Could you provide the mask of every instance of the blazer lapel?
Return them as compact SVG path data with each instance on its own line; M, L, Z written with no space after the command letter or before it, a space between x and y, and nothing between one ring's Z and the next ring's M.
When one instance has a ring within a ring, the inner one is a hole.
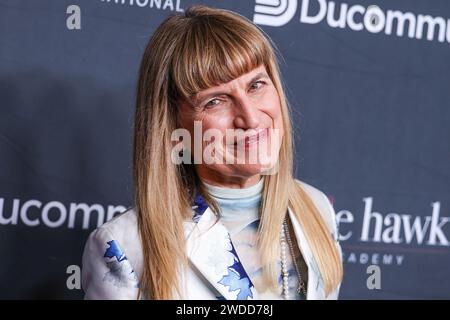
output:
M310 247L305 235L299 223L290 208L288 208L289 215L291 219L296 237L302 254L308 267L308 273L307 296L307 300L311 300L324 299L324 287L322 278L316 262L313 255Z
M197 195L194 202L193 211L194 209L193 222L185 222L185 232L188 258L193 265L203 276L219 293L218 299L240 300L257 299L257 293L254 286L242 265L236 252L226 227L219 221L200 195Z
M254 286L241 263L234 247L227 229L217 218L200 195L197 195L192 207L193 211L193 216L192 221L185 222L184 229L186 240L188 257L191 263L216 290L219 294L218 299L237 300L253 300L258 299L258 294ZM288 208L288 213L291 219L296 237L302 254L308 267L307 300L325 299L323 280L305 235L299 223L290 208Z

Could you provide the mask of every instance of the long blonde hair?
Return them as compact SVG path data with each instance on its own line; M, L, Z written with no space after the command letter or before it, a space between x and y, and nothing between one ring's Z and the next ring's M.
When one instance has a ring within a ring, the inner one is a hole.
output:
M264 267L264 276L270 287L275 287L277 282L276 263L279 253L279 231L289 205L302 226L325 284L325 293L329 293L339 285L342 277L342 266L338 251L327 227L319 212L307 194L295 180L293 174L293 143L288 104L280 77L275 45L261 30L247 19L234 12L199 5L188 8L184 14L171 15L156 29L145 50L140 67L136 102L133 165L136 210L138 214L138 227L143 250L143 269L140 281L140 295L150 299L174 299L174 292L180 293L179 274L188 263L182 222L191 218L191 200L189 190L198 190L218 216L218 206L207 193L192 165L176 165L171 160L172 145L171 132L177 128L178 102L191 96L199 91L234 79L260 65L264 65L279 94L283 120L284 132L279 157L279 167L276 174L265 176L258 243L258 248Z

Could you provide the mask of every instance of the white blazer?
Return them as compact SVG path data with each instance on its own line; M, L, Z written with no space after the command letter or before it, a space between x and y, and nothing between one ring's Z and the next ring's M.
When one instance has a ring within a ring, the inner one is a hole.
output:
M224 299L231 300L240 299L259 300L259 296L238 257L226 228L220 221L216 223L216 216L199 195L192 206L194 219L184 222L184 228L189 264L179 276L181 283L182 295L174 294L175 299L195 300L200 299ZM143 265L142 249L137 226L137 216L134 208L127 211L102 225L91 233L85 245L82 261L82 287L85 293L85 299L137 299L139 280L142 271ZM326 298L324 291L324 284L312 253L301 227L290 208L287 208L299 246L308 267L307 299L337 299L340 286ZM297 180L309 195L322 215L342 256L341 249L339 243L334 209L325 194L316 188L304 182Z

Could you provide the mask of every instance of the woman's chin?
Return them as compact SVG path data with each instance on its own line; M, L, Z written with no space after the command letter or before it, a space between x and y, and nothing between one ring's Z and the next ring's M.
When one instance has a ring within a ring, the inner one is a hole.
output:
M266 164L257 163L253 164L234 164L233 167L233 171L235 171L235 173L239 173L239 175L244 176L253 176L258 174L262 175L272 171L275 166L271 164Z

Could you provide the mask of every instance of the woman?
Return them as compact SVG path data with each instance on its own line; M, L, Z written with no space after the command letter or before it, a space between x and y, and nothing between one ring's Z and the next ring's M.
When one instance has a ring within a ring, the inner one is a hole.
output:
M342 264L333 209L326 196L315 187L293 178L292 133L287 102L280 79L274 48L261 30L245 18L233 12L201 6L193 6L182 15L171 16L158 27L145 50L140 68L135 121L134 156L135 206L92 232L84 250L82 285L88 299L337 299L342 277ZM254 162L249 157L263 149ZM226 163L219 161L223 155L227 157Z

